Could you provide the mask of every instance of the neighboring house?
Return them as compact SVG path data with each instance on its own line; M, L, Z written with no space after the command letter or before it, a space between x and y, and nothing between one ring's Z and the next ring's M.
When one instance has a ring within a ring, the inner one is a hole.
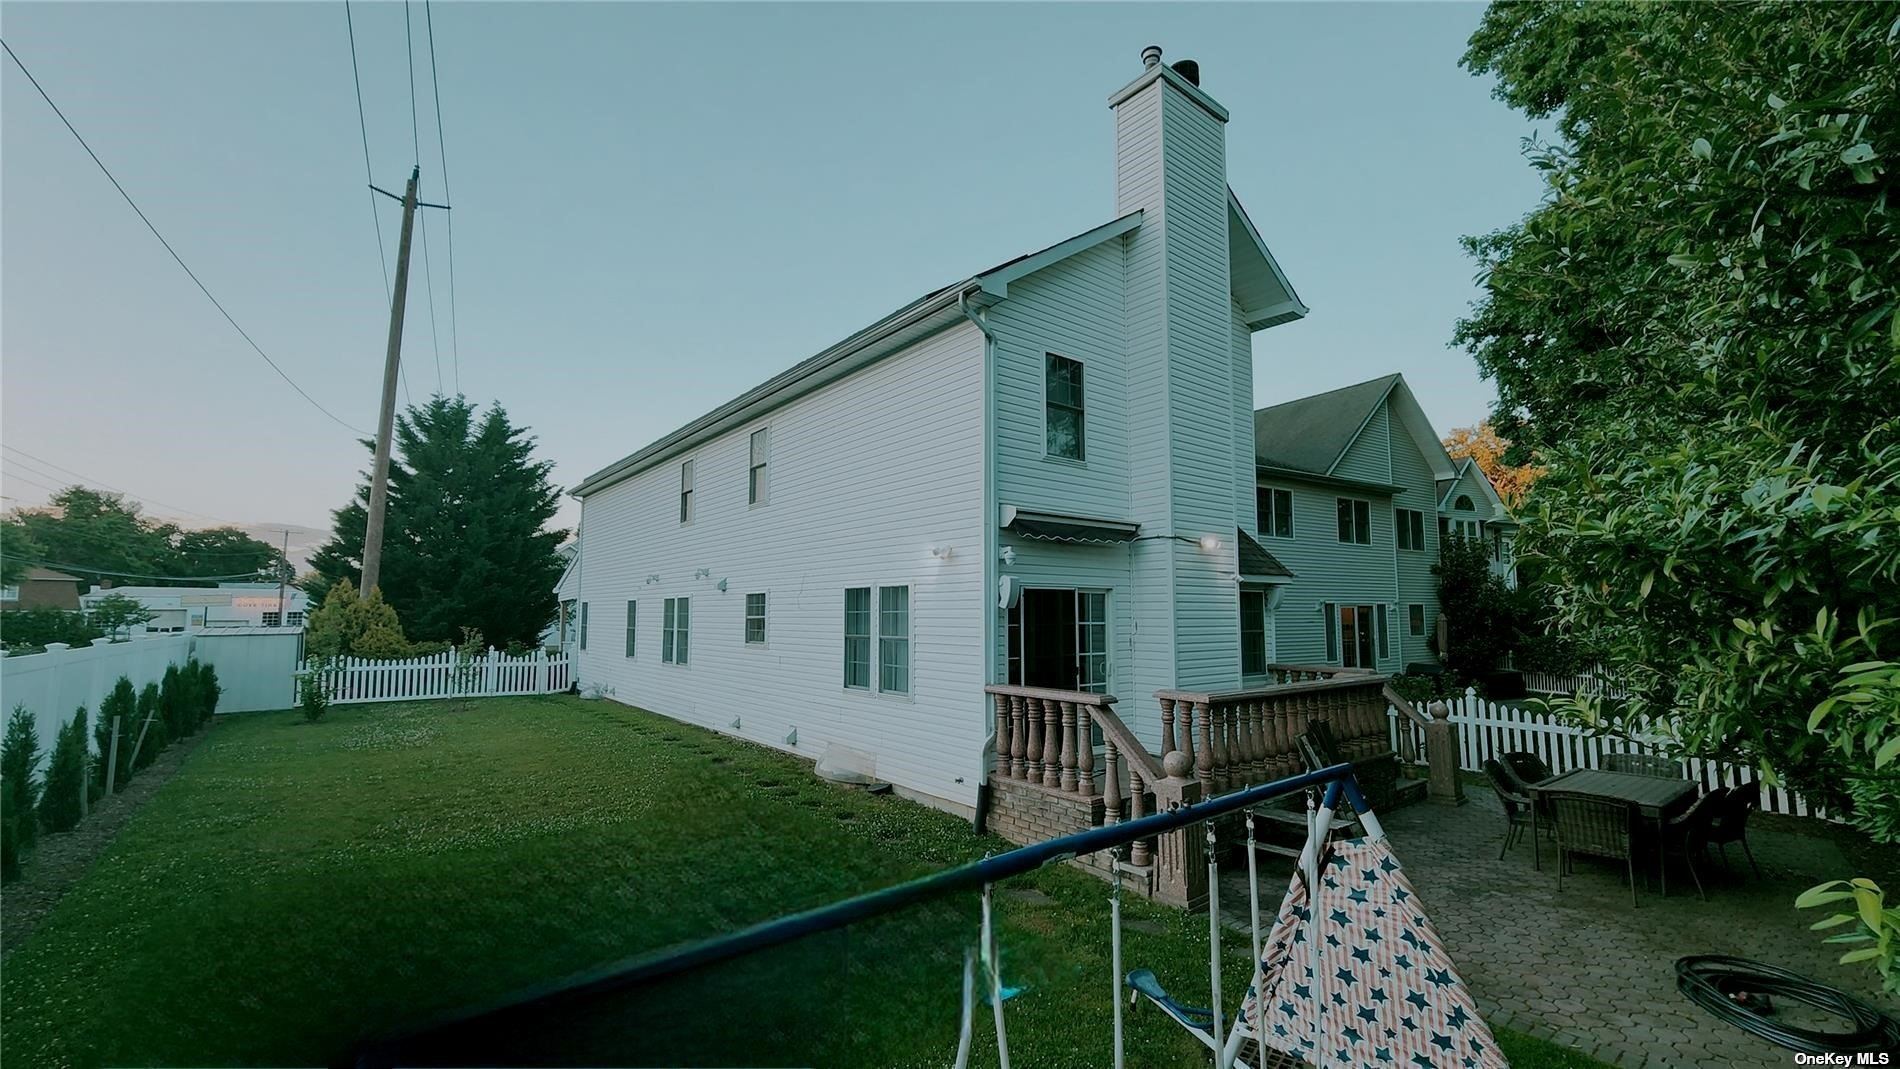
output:
M79 590L85 581L78 577L43 567L28 567L17 584L0 587L0 611L19 609L50 608L75 611L79 606Z
M1495 550L1494 567L1512 583L1508 533L1515 529L1496 494L1475 463L1451 459L1402 375L1394 374L1259 410L1254 416L1261 540L1298 575L1277 606L1272 656L1276 661L1400 671L1413 664L1434 665L1439 611L1434 565L1449 532L1482 539Z
M835 743L865 754L878 776L909 794L968 808L986 774L994 705L983 687L1008 682L1112 692L1124 721L1159 751L1158 689L1233 690L1266 666L1273 594L1298 579L1256 540L1252 335L1307 314L1226 181L1225 109L1198 86L1198 72L1162 65L1152 48L1138 77L1110 97L1115 135L1115 215L1102 225L924 296L580 483L578 682L665 715L817 757Z
M1508 586L1516 588L1515 538L1518 526L1491 482L1471 457L1460 461L1452 478L1440 481L1437 486L1439 524L1441 537L1455 533L1465 537L1476 537L1484 542L1490 555L1492 571L1504 579Z
M557 614L555 619L540 635L540 645L546 649L557 649L566 655L572 655L578 636L579 558L580 548L577 540L569 540L555 551L564 559L564 569L554 589L557 599Z
M213 587L128 586L96 589L80 598L80 607L88 612L100 600L113 594L129 597L143 605L152 616L141 629L146 633L190 632L223 627L302 627L307 611L307 594L293 586L281 589L276 583L228 583Z

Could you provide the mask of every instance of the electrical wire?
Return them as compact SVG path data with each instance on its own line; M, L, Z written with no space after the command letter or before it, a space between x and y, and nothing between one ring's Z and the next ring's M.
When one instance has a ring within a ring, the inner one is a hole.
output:
M362 93L350 0L344 0L353 78L367 182L373 187L374 177L367 134L366 116ZM379 259L385 283L385 304L391 302L393 290L389 272L384 235L381 229L378 195L371 187L366 193L369 199L376 236ZM406 367L399 359L398 364L405 401L412 403L406 376Z
M1679 992L1713 1016L1763 1040L1797 1052L1811 1054L1845 1054L1900 1050L1900 1023L1852 995L1777 966L1730 956L1707 955L1682 957L1675 962ZM1852 1031L1808 1029L1774 1020L1753 1007L1769 996L1809 1006L1842 1018L1852 1026Z
M165 581L199 581L214 580L225 581L252 578L264 573L267 569L261 568L253 571L224 575L174 576L134 573L94 568L81 565L42 561L21 561L27 565L96 575Z
M420 153L418 112L415 85L414 54L410 0L403 0L405 23L405 41L408 66L408 80L412 119L412 146L413 164L419 172ZM443 380L440 363L439 342L437 338L433 299L433 290L429 267L426 215L420 220L425 269L425 283L430 311L430 327L437 382L437 395L443 394Z
M119 193L180 267L232 327L269 366L294 390L321 413L340 426L357 434L367 433L344 421L319 402L292 379L237 322L155 226L64 114L32 73L8 44L0 39L0 46L24 75Z
M444 202L452 206L454 202L451 191L446 156L446 150L437 65L433 33L432 6L430 0L424 0L431 77L438 137L438 146L444 189ZM455 286L455 267L453 233L453 214L450 210L445 222L448 259L448 292L451 323L451 344L453 382L456 393L460 395L459 364L459 325L457 321ZM425 270L426 266L426 244L425 240Z
M0 448L16 454L38 465L77 479L95 488L128 496L144 503L159 505L169 509L232 526L243 526L235 521L190 509L133 492L44 459L10 444L0 443ZM50 478L59 478L46 472L34 472Z

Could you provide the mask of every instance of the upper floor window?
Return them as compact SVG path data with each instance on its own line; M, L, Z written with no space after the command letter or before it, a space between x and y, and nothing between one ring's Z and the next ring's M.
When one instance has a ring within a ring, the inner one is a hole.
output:
M763 592L747 594L745 601L744 642L749 645L763 645L766 641L766 615L767 595Z
M662 640L662 662L683 665L689 663L690 597L664 598L663 607ZM583 612L583 627L585 617Z
M1425 550L1425 535L1424 516L1421 511L1410 509L1400 508L1395 510L1396 541L1399 549L1406 550Z
M1343 543L1370 544L1370 502L1342 497L1337 499L1338 541Z
M1454 501L1454 509L1462 511L1475 511L1475 507L1472 499L1469 495L1460 494Z
M688 460L682 463L680 471L679 512L679 522L682 524L691 523L693 516L694 472L694 461Z
M1258 530L1261 535L1282 538L1293 538L1292 495L1290 490L1270 487L1258 487L1256 492L1258 519Z
M768 487L767 476L769 445L769 428L761 428L751 433L749 443L748 504L754 506L766 504Z
M1078 460L1084 459L1084 408L1083 365L1079 362L1049 352L1046 356L1045 410L1046 452L1049 456Z

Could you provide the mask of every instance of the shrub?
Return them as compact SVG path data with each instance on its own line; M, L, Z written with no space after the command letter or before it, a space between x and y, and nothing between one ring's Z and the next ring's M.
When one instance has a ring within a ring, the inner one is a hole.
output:
M126 747L136 747L138 738L148 722L152 725L150 731L160 733L164 732L161 691L157 683L149 683L140 691L135 718L126 731L126 736L120 744ZM147 738L147 746L152 745L154 740Z
M9 651L38 651L48 643L59 642L74 646L85 646L97 638L104 637L104 633L87 620L83 613L50 608L31 608L0 613L0 643Z
M87 788L89 756L87 734L87 710L80 706L71 722L60 726L50 760L39 807L41 828L49 832L69 831L78 824L83 813L83 793Z
M383 659L398 659L416 655L416 648L405 638L396 610L384 601L380 589L360 598L349 580L340 580L330 589L322 604L309 618L306 629L306 647L314 657L347 655Z
M312 657L307 672L299 680L298 706L306 721L315 723L324 716L330 705L328 690L329 657Z
M222 689L214 666L207 662L197 662L199 677L198 686L198 695L200 699L200 724L209 723L215 714L218 702L222 694Z
M138 696L129 678L121 676L105 699L101 702L94 732L96 759L93 763L93 798L104 794L113 756L113 737L116 729L119 741L117 752L117 770L111 775L114 792L124 789L132 774L132 745L137 733Z
M0 740L0 881L18 878L22 854L32 846L37 836L37 810L40 788L37 772L39 757L37 730L32 712L17 704L6 722L4 738Z

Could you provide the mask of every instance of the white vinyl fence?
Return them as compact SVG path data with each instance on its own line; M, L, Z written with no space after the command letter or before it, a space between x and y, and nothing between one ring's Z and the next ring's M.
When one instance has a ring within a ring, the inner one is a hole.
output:
M1522 673L1527 692L1542 695L1585 695L1605 697L1620 697L1624 694L1620 687L1605 684L1599 677L1595 669L1587 669L1579 673L1568 675L1558 675L1547 673Z
M1510 752L1534 752L1556 775L1579 768L1599 768L1606 753L1665 754L1659 739L1635 739L1598 735L1548 714L1515 704L1489 702L1468 689L1462 697L1448 701L1451 722L1458 728L1460 770L1482 773L1484 762ZM1681 761L1688 777L1706 789L1716 786L1760 785L1761 809L1766 812L1838 820L1801 796L1783 788L1766 786L1754 767L1691 758ZM1391 708L1395 750L1400 732L1412 730L1419 754L1426 752L1424 730Z
M118 642L101 639L88 646L70 647L62 643L50 643L42 653L9 655L0 660L0 702L8 716L16 706L24 706L34 715L42 755L50 754L60 725L70 723L79 707L89 710L89 724L95 724L99 706L121 676L129 678L137 690L160 681L168 665L186 663L191 651L191 636L181 633L149 636Z
M397 660L375 660L352 657L337 658L323 670L331 701L341 704L460 697L536 695L566 692L570 685L570 661L564 653L551 656L543 648L522 656L511 656L493 649L460 662L454 649L426 657ZM315 669L308 659L296 671L299 679Z

